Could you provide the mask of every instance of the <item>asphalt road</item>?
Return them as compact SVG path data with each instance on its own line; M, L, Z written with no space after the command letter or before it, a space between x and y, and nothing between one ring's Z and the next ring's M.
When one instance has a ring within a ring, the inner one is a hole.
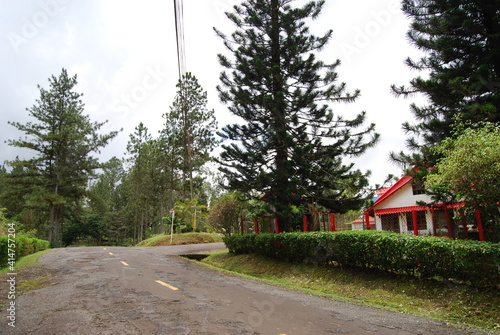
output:
M85 334L163 334L176 335L215 334L311 335L318 334L375 334L386 335L425 334L442 335L473 334L471 330L457 329L437 321L389 312L367 307L340 302L271 286L260 282L227 275L175 255L225 248L223 244L206 244L190 246L140 248L110 247L67 248L53 250L40 259L44 273L51 274L50 286L26 292L16 297L15 328L8 326L8 314L4 307L0 329L1 334Z

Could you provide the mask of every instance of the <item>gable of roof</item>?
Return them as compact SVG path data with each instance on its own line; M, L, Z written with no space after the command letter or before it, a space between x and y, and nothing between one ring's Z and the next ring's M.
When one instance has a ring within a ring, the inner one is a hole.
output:
M383 202L389 198L414 179L412 176L405 175L400 179L392 186L387 189L374 203L370 208L365 211L365 213L367 213L371 215L373 215L374 209L378 206Z
M399 180L382 195L377 199L372 207L375 207L379 205L398 191L413 180L413 177L409 176L404 176Z

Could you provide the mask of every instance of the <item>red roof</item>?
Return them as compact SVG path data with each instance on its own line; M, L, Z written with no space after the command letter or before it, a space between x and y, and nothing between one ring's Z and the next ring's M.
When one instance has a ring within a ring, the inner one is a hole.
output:
M352 223L350 224L357 223L363 223L366 221L363 219L358 219L356 220L355 220L349 223ZM375 222L375 219L374 218L370 218L369 222Z
M427 206L410 206L394 208L387 208L373 211L377 215L408 212L415 211L422 211L434 209L438 208L442 208L445 204L441 203L442 204L438 204L431 206L433 207ZM462 207L466 204L463 202L454 202L456 203L446 204L446 208L455 208Z
M391 188L389 187L384 187L386 188L382 188L378 189L375 191L376 195L381 196L388 190Z
M375 214L378 215L388 214L399 213L415 211L420 211L427 210L430 208L427 206L406 206L408 207L388 208L377 210L375 210Z
M379 205L388 198L398 191L403 187L413 180L413 177L409 176L404 176L399 180L392 186L387 190L377 199L372 207L374 207Z

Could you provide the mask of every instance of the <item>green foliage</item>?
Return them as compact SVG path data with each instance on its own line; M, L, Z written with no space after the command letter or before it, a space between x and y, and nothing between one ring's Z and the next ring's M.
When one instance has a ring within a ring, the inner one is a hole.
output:
M203 205L199 205L197 199L192 199L189 201L184 202L180 201L176 202L174 207L176 218L182 220L184 227L181 227L181 232L190 232L194 230L198 230L198 219L207 217L207 206Z
M245 214L249 206L247 202L241 199L240 195L237 193L231 193L223 196L217 200L215 204L211 208L207 220L207 224L217 232L222 233L225 235L231 235L239 231L239 227L240 217Z
M417 60L409 58L405 61L410 68L423 72L424 76L418 76L411 80L409 87L393 87L394 92L399 95L408 96L418 92L425 96L429 105L419 106L414 104L410 107L418 123L414 124L406 123L402 127L409 135L407 146L414 154L392 154L393 158L411 165L425 161L432 165L439 156L429 150L451 135L454 119L458 114L465 121L479 122L483 121L500 122L500 51L498 40L500 32L500 5L498 1L448 0L402 0L402 8L412 21L408 36L411 43L423 52L423 56Z
M15 261L19 260L21 257L40 251L50 248L50 242L45 240L24 236L20 236L13 239L8 236L0 236L0 268L8 265L9 258L9 254L11 250L15 250Z
M256 253L258 248L255 242L255 239L263 234L249 234L243 235L239 234L235 234L230 236L224 236L223 240L230 253L237 254L245 254Z
M69 221L64 227L63 235L62 239L66 247L70 245L77 240L80 239L90 238L99 243L105 232L105 225L103 219L100 214L94 213L84 215L81 221Z
M208 101L207 94L203 89L194 75L188 72L182 76L177 85L177 93L174 101L170 109L170 113L164 115L165 120L170 121L171 134L176 136L172 139L176 144L179 154L179 167L182 174L183 198L194 198L193 173L200 170L201 167L210 160L210 154L219 142L215 136L217 129L217 123L214 114L214 110L208 110L207 105ZM190 193L185 193L187 188Z
M460 240L436 237L423 237L379 231L346 231L333 233L318 232L308 233L259 234L224 236L224 241L230 252L236 254L255 253L268 257L284 261L320 264L329 264L334 263L344 267L368 269L374 268L390 272L427 278L439 277L446 280L451 279L466 282L474 286L491 285L496 286L500 281L500 244Z
M496 199L500 199L500 157L500 124L485 123L477 127L464 129L456 138L448 138L435 148L436 152L443 156L437 163L437 172L427 177L428 186L443 186L454 193L457 200L463 199L472 203L484 205Z
M500 209L499 205L500 195L500 124L486 123L466 126L460 124L456 126L457 130L455 136L447 139L434 149L442 157L438 162L434 171L426 179L426 184L433 194L440 196L447 195L454 201L464 201L466 205L466 211L480 210L487 227L486 231L499 234L496 240L500 242Z
M331 104L338 102L354 102L359 95L360 91L348 92L344 83L338 83L336 69L340 61L326 63L316 59L316 55L332 38L331 29L321 36L311 35L305 21L318 18L325 1L312 1L295 8L291 6L292 1L279 1L249 0L234 8L234 12L225 14L237 28L229 37L217 30L231 56L218 55L220 63L226 70L220 74L221 85L217 87L221 101L229 105L229 109L242 122L225 126L219 134L227 142L223 147L220 161L221 171L225 173L231 190L249 194L257 192L261 196L265 193L266 200L280 220L283 231L292 231L293 206L298 207L305 201L316 203L336 212L343 212L361 207L370 195L364 190L368 185L367 175L342 162L342 156L359 156L376 143L378 136L374 131L374 124L364 126L365 116L364 112L349 120L334 114Z
M0 208L0 235L7 235L8 231L8 221L5 217L5 213L6 209L4 208Z
M89 116L83 114L84 105L81 99L82 95L74 91L77 81L77 76L70 77L64 68L59 77L52 76L49 80L50 88L47 90L39 86L40 97L32 107L27 109L30 116L33 120L24 124L17 122L8 122L26 135L18 140L9 140L8 144L15 147L28 149L35 153L35 157L24 160L17 160L9 162L13 169L13 173L7 180L11 192L21 188L26 202L23 207L32 207L42 208L49 224L48 229L48 240L56 246L60 244L62 227L64 219L76 214L86 190L89 181L95 174L95 170L103 166L91 154L96 153L118 134L117 130L106 134L99 134L99 131L106 122L91 122Z
M183 227L178 226L177 231L197 229L198 221L203 228L207 197L205 180L202 169L203 165L210 160L210 154L217 143L215 138L216 126L214 111L206 109L207 95L193 75L188 72L177 84L178 91L169 112L163 114L164 124L156 139L144 124L140 123L131 135L127 147L127 157L120 181L111 191L100 192L105 196L110 193L112 198L111 207L105 207L104 211L111 210L105 217L110 217L109 223L114 226L107 232L115 234L119 230L134 239L134 243L138 243L152 234L167 232L168 227L162 223L162 218L167 217L174 208L177 214L176 219L181 218ZM119 223L117 217L121 217L122 227ZM101 181L107 183L107 177Z

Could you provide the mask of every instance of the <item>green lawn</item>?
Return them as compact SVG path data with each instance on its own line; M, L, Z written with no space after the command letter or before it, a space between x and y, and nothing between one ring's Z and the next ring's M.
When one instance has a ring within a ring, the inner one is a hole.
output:
M171 236L168 234L162 234L156 235L148 239L143 241L136 245L138 247L164 246L173 245L185 245L192 244L211 243L222 242L222 236L217 234L201 233L186 233L182 234L174 234L172 237L172 244L171 241Z

